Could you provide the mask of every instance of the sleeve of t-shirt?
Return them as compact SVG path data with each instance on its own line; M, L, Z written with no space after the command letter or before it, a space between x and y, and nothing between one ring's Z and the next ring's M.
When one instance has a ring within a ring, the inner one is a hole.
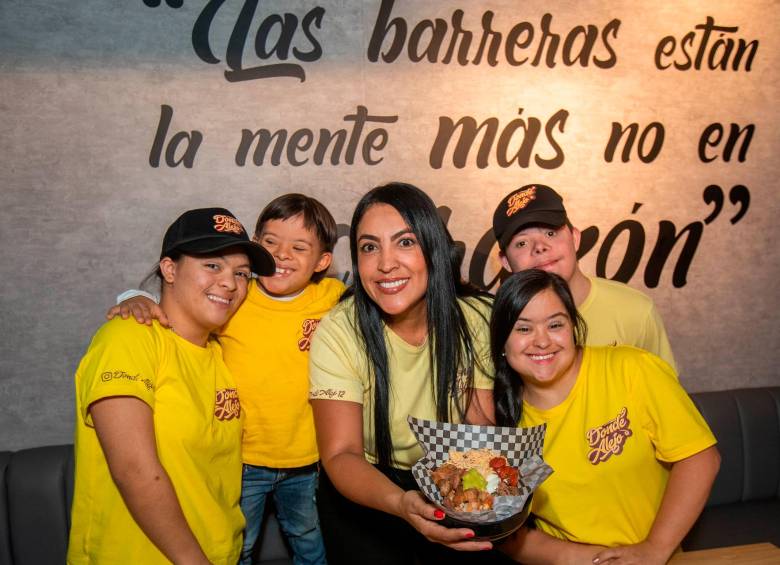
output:
M358 358L366 354L358 346L358 339L333 321L330 315L326 315L321 321L313 337L309 357L309 367L310 389L309 396L310 400L325 399L350 401L362 404L364 388L358 368Z
M93 425L89 409L94 402L105 398L123 396L137 397L153 409L156 379L161 355L160 345L152 328L131 320L114 319L103 325L94 336L89 348L79 366L76 379L76 392L79 396L80 416L89 427Z
M656 459L667 462L675 462L693 455L715 444L716 440L709 427L676 377L675 371L667 362L648 352L638 351L632 366L626 368L632 372L632 384L633 392L642 412L642 424L655 447Z
M120 304L124 301L136 297L145 297L159 304L159 298L155 295L139 289L129 289L119 294L116 298L116 305Z
M660 357L676 370L677 368L665 328L661 317L655 305L651 303L651 307L646 318L642 341L637 346L650 352Z

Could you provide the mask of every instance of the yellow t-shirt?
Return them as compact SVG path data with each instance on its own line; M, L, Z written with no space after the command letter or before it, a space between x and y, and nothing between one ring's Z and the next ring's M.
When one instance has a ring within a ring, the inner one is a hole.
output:
M662 320L651 298L642 292L619 282L597 277L588 277L591 283L591 289L585 300L578 308L579 313L585 320L588 326L587 345L597 346L606 345L629 345L643 349L660 357L676 369L676 365Z
M368 368L364 347L357 333L353 299L349 298L335 307L323 320L312 343L310 361L311 399L331 399L356 402L363 405L363 433L365 458L372 463L376 463L373 427L373 379ZM436 409L429 346L427 342L421 346L410 345L385 326L385 339L391 385L389 414L394 462L398 468L409 469L424 453L407 422L407 416L436 420ZM478 309L479 313L459 298L459 302L468 322L478 362L475 368L474 381L476 388L493 389L488 322L491 306L475 299L466 299Z
M69 564L160 564L169 562L147 537L133 519L112 479L88 410L90 405L100 399L119 396L133 396L148 404L152 408L158 457L170 478L187 522L209 560L214 564L235 565L240 553L244 520L239 507L241 484L241 410L234 382L223 362L219 345L212 340L205 348L196 346L154 322L152 327L117 318L103 325L96 334L76 373L75 488L72 510L72 522L67 560Z
M245 416L242 455L244 462L252 465L279 468L301 467L315 462L319 459L312 412L308 399L308 359L311 340L322 316L329 311L338 300L344 289L344 284L334 278L326 278L317 283L309 284L301 294L290 300L275 300L267 296L255 285L251 286L245 301L223 329L220 336L225 362L235 378Z
M564 402L549 410L539 410L524 402L520 425L526 427L547 423L543 457L555 472L534 492L532 506L538 528L553 536L571 541L612 546L639 543L647 537L663 497L669 474L667 463L675 462L700 452L716 443L714 436L683 388L679 384L672 368L658 357L633 347L586 347L577 381Z

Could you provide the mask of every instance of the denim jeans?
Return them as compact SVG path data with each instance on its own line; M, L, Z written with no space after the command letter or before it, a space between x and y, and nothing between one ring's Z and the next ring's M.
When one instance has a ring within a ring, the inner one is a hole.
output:
M321 534L316 504L316 491L318 480L317 465L296 469L279 469L255 466L244 464L243 469L241 501L240 506L246 520L246 527L240 565L250 565L252 550L261 529L267 495L273 496L279 524L293 551L293 561L295 565L326 565L325 550Z

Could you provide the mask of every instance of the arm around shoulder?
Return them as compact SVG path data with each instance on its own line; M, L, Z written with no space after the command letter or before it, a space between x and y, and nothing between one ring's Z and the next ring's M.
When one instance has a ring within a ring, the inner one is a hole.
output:
M156 319L165 327L170 327L170 322L162 309L156 296L141 290L132 289L119 294L116 299L117 304L109 309L106 313L106 318L110 320L116 316L120 316L124 319L128 319L131 315L139 323L151 325L152 321Z

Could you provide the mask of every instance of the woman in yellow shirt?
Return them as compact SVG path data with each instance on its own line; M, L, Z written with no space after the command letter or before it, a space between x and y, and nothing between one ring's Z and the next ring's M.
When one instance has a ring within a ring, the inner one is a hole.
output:
M76 373L76 479L67 563L174 563L234 565L238 559L244 520L239 508L241 480L241 409L233 379L222 361L221 348L210 336L225 323L246 296L248 282L253 273L268 275L274 271L274 260L262 247L250 241L241 223L226 209L212 208L186 211L166 230L157 275L161 281L161 305L172 326L169 330L155 322L147 327L130 320L114 319L100 327Z
M622 563L661 564L668 560L701 511L719 467L719 457L711 431L679 383L672 367L655 355L631 346L584 347L586 327L577 311L568 285L558 275L534 269L511 275L497 292L491 322L492 357L497 375L494 391L496 425L525 427L546 424L543 458L555 471L534 493L532 505L536 529L520 529L501 549L523 563Z
M478 551L491 548L490 542L474 541L471 529L449 529L436 522L445 515L423 499L409 469L424 454L407 424L407 416L456 422L475 416L479 398L488 398L492 388L487 320L491 302L460 279L460 256L432 200L420 189L404 183L392 183L372 189L358 203L351 222L350 245L355 281L341 302L323 318L313 339L310 357L310 394L322 464L318 502L322 529L329 561L341 565L370 563L374 565L421 562L454 564L466 561L483 564L500 555L458 553L452 549Z

